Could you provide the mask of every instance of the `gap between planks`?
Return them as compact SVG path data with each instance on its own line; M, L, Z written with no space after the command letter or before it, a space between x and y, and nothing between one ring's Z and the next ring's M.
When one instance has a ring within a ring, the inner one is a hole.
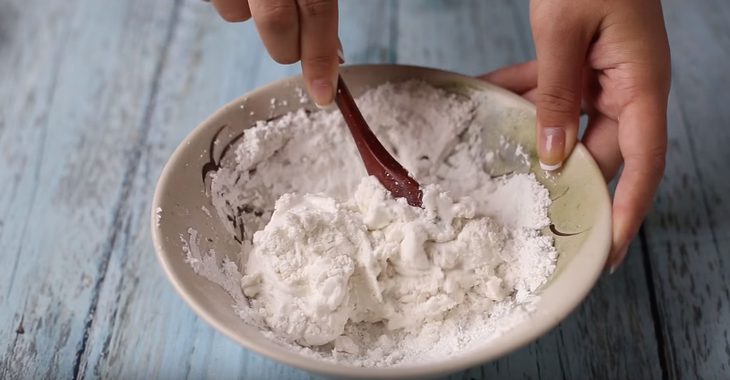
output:
M141 152L151 127L151 119L155 108L161 75L163 71L170 46L178 23L183 0L174 0L171 19L168 23L164 40L153 74L151 88L143 116L141 130L137 141L129 155L129 163L125 169L123 176L121 193L113 209L113 221L111 225L112 230L108 241L103 248L98 271L98 277L93 287L91 303L87 312L81 341L78 343L72 373L73 379L80 379L84 377L84 373L86 350L90 331L93 326L94 318L99 300L101 288L104 283L111 255L117 239L122 222L123 212L123 206L129 198L136 171L140 163Z
M670 372L669 363L672 363L674 346L667 343L664 337L665 324L662 320L657 298L656 287L653 275L653 270L649 253L649 246L645 228L642 224L638 238L641 248L641 252L649 298L657 349L658 358L662 374L662 379L667 379ZM675 370L670 373L675 373Z

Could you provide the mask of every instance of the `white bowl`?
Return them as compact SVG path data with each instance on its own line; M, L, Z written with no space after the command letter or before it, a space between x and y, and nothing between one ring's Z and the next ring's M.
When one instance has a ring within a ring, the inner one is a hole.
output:
M491 128L495 142L501 134L527 148L532 170L549 191L554 200L549 213L553 224L545 233L554 235L559 257L555 273L539 291L540 297L535 310L525 321L484 345L459 355L416 365L384 368L363 368L316 360L291 351L268 339L255 327L246 325L233 310L231 297L219 286L197 275L186 262L181 239L191 226L203 236L215 237L212 241L201 239L201 249L215 248L215 252L239 253L240 247L226 232L224 225L217 218L208 216L202 206L214 210L206 193L201 174L205 165L216 161L231 137L252 125L260 115L270 116L270 98L274 98L289 106L279 107L274 112L282 114L303 106L312 108L311 103L301 104L294 88L304 87L300 76L284 79L253 91L223 107L202 123L180 144L166 165L159 180L152 207L152 232L155 248L161 264L176 290L195 312L216 329L244 347L280 362L316 373L334 376L378 378L399 378L437 376L479 365L498 358L536 339L558 324L584 299L601 273L609 251L611 239L610 199L601 172L583 145L578 145L558 175L546 175L539 167L534 149L535 129L535 110L532 104L510 92L479 80L458 74L424 68L394 65L367 65L342 68L342 74L355 97L380 83L419 79L441 88L470 96L479 94L478 118ZM218 134L224 124L226 133ZM240 109L245 100L245 112ZM216 139L224 144L213 144Z

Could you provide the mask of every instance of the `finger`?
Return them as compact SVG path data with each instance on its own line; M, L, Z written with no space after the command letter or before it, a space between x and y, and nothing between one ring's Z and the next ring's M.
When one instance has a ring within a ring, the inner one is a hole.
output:
M604 115L600 114L595 114L590 117L586 131L582 141L597 163L606 181L610 181L617 173L623 161L620 151L618 141L618 123Z
M537 102L537 92L538 94L537 88L534 88L522 94L521 95L521 96L534 104Z
M251 16L247 0L212 0L212 3L222 18L227 21L232 22L239 22L248 20Z
M333 103L338 73L339 59L338 48L339 44L338 33L338 9L336 0L297 0L299 11L301 27L300 39L302 68L305 81L311 95L318 106L326 106Z
M537 62L534 60L501 68L481 76L479 78L509 90L518 94L522 94L536 87L537 85Z
M545 1L532 1L531 6L531 20L537 55L538 86L537 103L538 151L543 169L554 170L560 167L563 161L572 149L577 139L581 101L583 69L586 59L587 49L597 26L589 22L594 16L576 13L567 2L556 3Z
M250 10L260 36L267 50L271 56L276 62L284 64L290 64L299 61L300 57L299 32L299 20L298 11L295 0L250 0Z
M652 100L650 96L643 96L625 107L619 117L619 144L624 160L624 167L615 193L613 205L613 248L608 264L612 271L623 261L631 241L636 234L651 205L659 183L663 175L667 145L666 126L666 102L660 99Z

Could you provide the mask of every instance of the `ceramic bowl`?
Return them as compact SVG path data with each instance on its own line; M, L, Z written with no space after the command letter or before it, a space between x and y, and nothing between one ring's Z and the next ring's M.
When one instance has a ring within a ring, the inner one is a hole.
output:
M300 103L300 88L304 87L300 76L284 79L253 91L223 107L198 126L178 147L164 168L158 183L152 207L152 230L155 249L163 269L176 290L197 314L219 331L248 349L283 363L316 373L343 377L398 378L434 376L453 372L494 360L536 339L558 324L584 299L602 272L609 251L611 238L610 200L604 180L596 164L584 146L579 144L558 174L547 174L540 169L535 152L535 106L510 92L473 78L454 73L424 68L394 65L365 65L342 68L342 74L355 97L380 83L419 79L446 90L478 98L477 119L488 126L486 142L497 145L500 135L525 147L530 158L530 167L519 167L518 163L505 161L492 169L497 171L530 170L549 189L553 202L549 212L553 224L543 232L553 235L559 255L556 272L539 291L540 298L529 318L483 346L453 357L416 365L385 368L361 368L315 360L291 351L269 340L256 328L245 324L233 311L231 298L222 287L194 273L183 254L183 242L190 228L211 239L200 239L200 249L206 251L212 247L218 255L235 256L240 249L238 243L226 233L224 225L215 216L211 217L208 210L214 210L206 193L204 173L216 167L233 139L257 120L266 119L303 107L314 109L310 102ZM276 98L279 106L272 110L271 98Z

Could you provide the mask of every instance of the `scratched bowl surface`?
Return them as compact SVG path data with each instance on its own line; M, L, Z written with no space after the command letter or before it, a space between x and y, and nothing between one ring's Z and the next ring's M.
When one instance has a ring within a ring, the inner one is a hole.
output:
M550 209L552 225L543 232L553 235L559 255L557 268L548 283L539 290L540 297L535 310L527 320L483 346L454 357L417 365L386 368L359 368L315 360L290 351L266 338L257 328L246 325L233 311L231 297L219 286L195 274L185 258L181 236L187 236L190 227L206 238L200 240L200 249L205 252L212 248L220 260L225 256L236 257L241 246L214 214L212 218L206 210L215 210L206 191L205 172L216 168L232 139L258 120L270 118L303 107L314 109L311 103L301 103L296 89L304 87L300 77L287 78L256 90L226 105L198 126L178 147L163 170L152 205L152 229L155 248L162 266L177 291L196 313L222 333L249 349L281 362L320 374L349 377L394 378L436 376L475 366L502 356L538 338L565 318L586 296L601 273L610 247L610 201L606 186L597 166L585 148L579 144L558 175L548 175L539 168L535 150L535 110L532 104L505 90L470 77L432 69L394 65L365 65L342 68L342 74L355 97L380 83L419 79L441 88L478 99L477 121L486 124L484 141L496 148L501 136L522 145L530 157L531 166L505 159L491 169L496 174L514 171L532 171L549 190L554 201ZM270 100L275 97L281 105L272 110Z

